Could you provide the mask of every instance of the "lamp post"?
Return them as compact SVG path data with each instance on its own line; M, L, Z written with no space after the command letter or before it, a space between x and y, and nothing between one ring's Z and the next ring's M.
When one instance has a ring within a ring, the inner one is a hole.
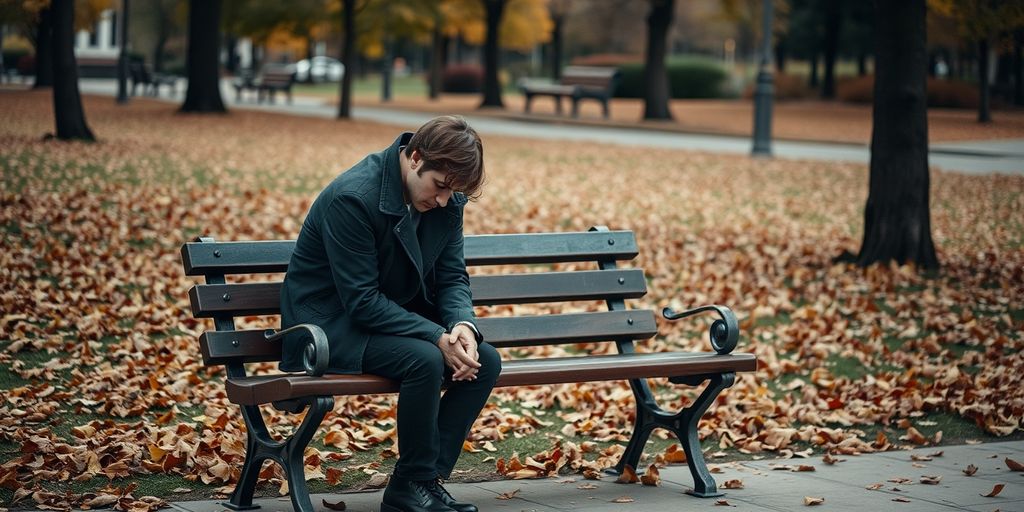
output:
M128 39L127 34L128 30L129 0L122 0L120 21L119 40L120 50L118 62L118 90L116 99L116 103L125 105L128 101L127 86L128 62L128 48L127 50Z
M772 105L774 90L771 63L772 56L771 47L772 15L773 0L763 0L763 14L762 18L763 28L763 36L759 66L756 84L754 126L752 156L771 157L771 139Z

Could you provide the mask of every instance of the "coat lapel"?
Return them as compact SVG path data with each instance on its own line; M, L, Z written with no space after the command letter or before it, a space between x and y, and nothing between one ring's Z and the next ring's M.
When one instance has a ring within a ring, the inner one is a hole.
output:
M413 133L407 132L399 136L392 145L385 151L384 160L384 168L382 174L381 193L379 208L382 213L402 217L392 230L409 259L411 264L416 268L420 283L422 283L424 274L420 244L416 232L412 224L408 208L405 204L399 159L399 147L407 144Z

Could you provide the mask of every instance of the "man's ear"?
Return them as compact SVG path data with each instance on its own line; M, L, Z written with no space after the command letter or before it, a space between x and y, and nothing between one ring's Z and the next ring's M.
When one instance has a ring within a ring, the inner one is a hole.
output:
M420 163L422 157L420 153L417 148L417 150L413 150L410 156L410 161L414 163Z

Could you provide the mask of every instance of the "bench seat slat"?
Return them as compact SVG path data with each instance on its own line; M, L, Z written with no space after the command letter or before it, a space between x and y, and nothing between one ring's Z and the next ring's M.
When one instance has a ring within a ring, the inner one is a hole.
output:
M624 311L561 314L509 317L480 317L477 322L478 327L487 342L496 347L516 347L521 346L610 341L618 339L647 339L658 333L652 310L629 310ZM244 330L240 331L207 331L200 336L201 350L206 366L223 364L240 359L245 362L281 361L281 342L266 342L262 330Z
M610 231L606 232L586 232L486 235L469 235L465 237L464 252L467 265L536 264L606 260L631 260L639 253L632 231ZM185 275L272 273L285 272L295 245L295 240L281 241L211 242L192 242L184 244L181 250Z
M755 371L757 364L755 355L743 353L724 355L698 352L686 353L662 353L623 354L560 358L503 361L502 372L496 387L555 384L562 383L696 375L730 372ZM393 393L399 390L398 382L374 375L327 375L319 378L292 374L285 375L259 376L227 380L227 394L230 401L242 405L255 405L309 396L346 395Z
M479 275L470 277L474 304L480 306L504 304L519 304L581 300L605 300L638 298L646 294L646 282L642 269L623 269L621 270L558 272L506 275ZM217 315L242 316L279 314L281 282L264 283L243 283L204 285L196 285L189 292L193 315L198 318L211 318Z

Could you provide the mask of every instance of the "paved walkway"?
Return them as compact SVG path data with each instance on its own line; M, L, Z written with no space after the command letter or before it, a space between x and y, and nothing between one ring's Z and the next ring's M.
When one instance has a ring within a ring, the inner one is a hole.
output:
M527 120L490 117L482 114L465 116L480 133L555 140L582 141L640 147L649 147L746 155L750 154L751 142L747 137L689 134L640 128L602 127L574 125L569 122L542 116ZM998 173L1024 175L1024 138L1015 140L966 142L933 144L928 157L931 165L945 170L971 174ZM870 151L867 146L855 144L785 141L773 141L773 154L779 158L869 163ZM230 81L225 79L222 83L222 93L229 109L238 108L326 118L335 118L336 109L319 98L296 96L290 106L280 94L276 105L258 105L250 99L255 95L250 93L242 103L235 103ZM354 118L414 129L436 114L380 107L356 106L352 110ZM81 79L81 92L114 96L117 82L109 79ZM160 99L180 104L182 97L169 98L164 95Z
M508 480L447 485L454 496L475 503L482 511L518 511L555 512L568 510L665 512L683 510L789 511L804 508L805 497L825 498L817 510L862 512L875 511L921 512L966 511L1024 511L1024 473L1009 471L1003 459L1007 457L1024 462L1024 441L1014 441L840 457L842 461L829 466L821 458L749 461L715 465L722 470L714 475L720 487L728 480L742 480L743 489L726 489L724 497L703 499L683 494L693 484L687 466L672 466L661 470L662 485L658 487L618 484L609 480L587 481L578 476L540 480ZM343 500L348 511L376 511L383 492L378 491L313 496L317 511L329 511L322 502L336 503ZM175 509L188 512L221 512L226 508L214 501L173 503ZM264 512L291 511L290 500L286 497L256 500ZM814 472L796 472L773 469L781 465L802 465L814 466ZM939 450L944 453L927 461L912 462L910 454L929 455ZM928 485L921 483L922 476L941 477L938 484ZM972 476L967 476L961 471L971 463L980 469ZM1006 485L996 497L984 497L998 484ZM502 500L497 496L517 491L512 499ZM632 502L620 503L612 501L624 496ZM882 484L877 490L868 490L874 484ZM579 488L591 483L595 488ZM723 499L730 507L717 503Z

